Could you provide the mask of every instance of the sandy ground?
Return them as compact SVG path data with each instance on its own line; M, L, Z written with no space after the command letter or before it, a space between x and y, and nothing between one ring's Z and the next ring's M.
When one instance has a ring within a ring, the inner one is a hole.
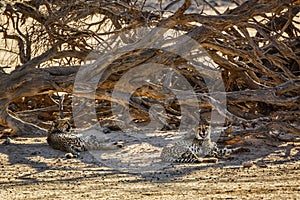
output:
M143 138L139 137L135 141L134 137L125 139L125 147L116 151L102 152L83 152L80 157L75 159L66 159L63 152L51 148L47 145L45 137L34 138L30 137L15 137L10 145L3 144L4 139L0 139L0 200L32 199L145 199L229 199L300 199L300 143L292 142L288 143L270 142L259 139L249 143L250 152L234 155L233 159L227 160L221 160L215 164L173 164L161 162L158 157L162 147L166 144L162 138L167 139L166 134L162 137L148 135ZM9 56L2 56L1 62L7 65ZM253 167L244 167L243 164L254 162Z
M221 160L215 164L173 164L161 162L157 157L160 152L160 144L155 144L146 139L138 140L134 143L132 139L125 141L125 148L105 153L85 152L75 159L66 159L63 152L51 148L47 145L45 137L33 138L17 137L9 145L1 144L6 140L0 139L0 159L1 163L0 180L0 199L125 199L300 199L300 143L291 143L267 142L261 139L256 140L254 145L248 145L251 151L236 155L230 160ZM248 162L254 162L252 167L242 166Z

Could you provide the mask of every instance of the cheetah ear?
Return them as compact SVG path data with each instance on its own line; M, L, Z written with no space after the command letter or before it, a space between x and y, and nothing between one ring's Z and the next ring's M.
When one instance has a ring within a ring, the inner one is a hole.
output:
M69 132L71 128L71 124L67 121L64 125L64 127L65 131Z

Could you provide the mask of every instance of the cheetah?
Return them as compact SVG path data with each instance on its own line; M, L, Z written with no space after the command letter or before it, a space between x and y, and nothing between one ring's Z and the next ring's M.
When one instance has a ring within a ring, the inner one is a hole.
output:
M54 121L51 127L48 132L47 138L47 142L52 148L66 152L67 152L66 157L71 153L71 157L78 157L80 154L80 152L91 150L110 150L117 149L123 147L123 143L121 142L105 142L105 143L97 141L97 140L96 136L92 135L88 137L83 138L79 137L71 132L71 124L70 124L68 119L58 119Z
M202 125L196 132L194 138L191 140L185 140L179 141L175 143L170 146L167 146L162 149L161 156L161 160L165 162L186 163L200 163L213 162L213 163L217 162L219 158L225 158L234 153L245 151L250 151L247 149L239 147L231 149L225 148L219 149L216 143L212 141L210 137L211 131L210 126Z

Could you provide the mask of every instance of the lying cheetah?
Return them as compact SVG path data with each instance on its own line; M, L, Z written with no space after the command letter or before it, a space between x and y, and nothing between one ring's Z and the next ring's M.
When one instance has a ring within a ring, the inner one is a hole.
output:
M91 136L83 138L81 138L71 132L71 126L68 120L66 119L59 119L54 121L51 127L48 132L47 139L48 144L53 148L56 149L69 153L73 154L72 155L71 157L75 157L79 156L80 152L91 150L111 150L123 147L123 144L120 142L105 142L101 141L101 142L97 141L97 140L96 136L91 135Z
M187 163L196 163L213 162L217 162L218 158L222 158L227 157L231 154L243 151L248 151L250 150L241 147L230 149L226 148L220 149L218 148L216 143L211 141L210 134L211 133L210 126L199 126L199 130L195 133L195 137L191 140L185 140L177 142L169 146L164 147L161 153L161 157L162 161L168 162ZM206 158L210 157L211 159Z

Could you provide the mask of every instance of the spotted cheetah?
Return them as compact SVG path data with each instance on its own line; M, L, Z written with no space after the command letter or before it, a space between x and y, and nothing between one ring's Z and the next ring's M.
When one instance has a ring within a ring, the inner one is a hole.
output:
M96 136L92 135L88 137L83 138L79 137L71 132L71 124L70 124L68 119L58 119L54 121L51 127L48 132L47 138L47 142L52 148L63 151L69 153L70 153L74 156L71 157L75 157L79 156L80 152L91 150L111 150L119 148L120 148L124 145L120 142L107 142L105 143L97 141L97 140Z
M219 158L224 158L229 156L230 154L235 153L242 151L248 151L248 149L243 148L239 147L231 149L225 148L219 149L216 143L211 141L210 135L211 131L210 126L202 125L196 132L194 138L191 140L183 140L175 143L170 146L164 147L161 153L161 157L162 161L168 162L185 163L196 163L213 162L217 162Z

